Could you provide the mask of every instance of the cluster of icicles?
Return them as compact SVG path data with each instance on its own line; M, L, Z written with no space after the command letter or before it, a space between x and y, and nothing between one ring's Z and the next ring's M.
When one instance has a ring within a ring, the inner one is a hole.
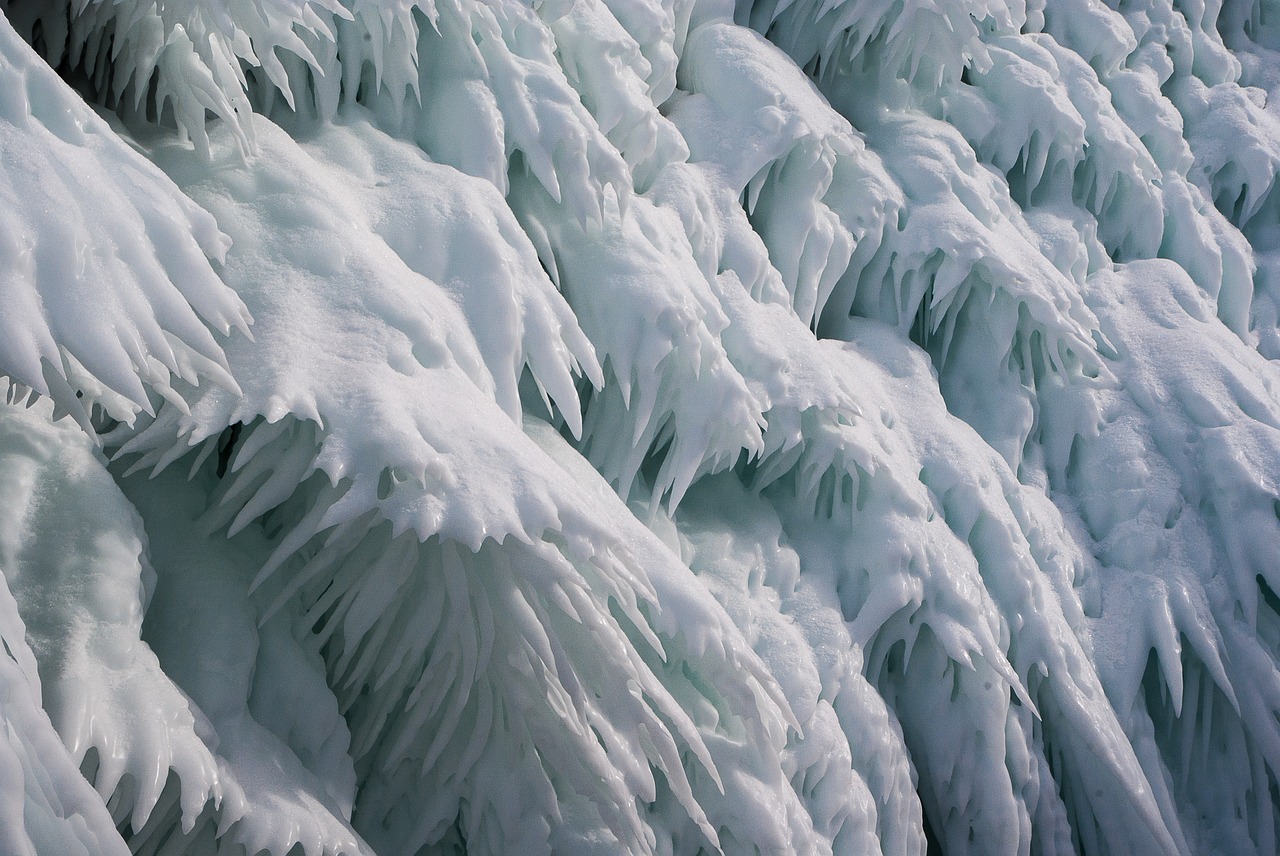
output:
M805 854L1264 854L1280 847L1280 373L1280 44L1280 2L1263 0L763 0L0 0L0 542L0 852L7 854Z

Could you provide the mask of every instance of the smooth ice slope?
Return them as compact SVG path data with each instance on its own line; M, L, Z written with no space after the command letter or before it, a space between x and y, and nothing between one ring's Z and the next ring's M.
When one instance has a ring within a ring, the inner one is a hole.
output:
M0 0L0 724L0 853L29 854L914 854L1275 854L1280 827L1280 164L1280 13L1270 1L748 0Z

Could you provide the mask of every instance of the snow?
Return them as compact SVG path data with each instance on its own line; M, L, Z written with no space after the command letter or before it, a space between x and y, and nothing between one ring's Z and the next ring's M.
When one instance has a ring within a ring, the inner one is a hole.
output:
M1280 829L1280 482L1280 191L1280 32L1272 3L892 0L92 0L0 3L0 853L25 854L797 853L1274 854Z

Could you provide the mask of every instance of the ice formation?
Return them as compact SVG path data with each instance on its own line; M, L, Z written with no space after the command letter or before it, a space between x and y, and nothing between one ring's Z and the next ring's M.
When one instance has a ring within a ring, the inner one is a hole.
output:
M14 854L834 854L1275 854L1280 843L1280 126L1280 8L1265 0L318 0L0 0L0 811L0 854Z

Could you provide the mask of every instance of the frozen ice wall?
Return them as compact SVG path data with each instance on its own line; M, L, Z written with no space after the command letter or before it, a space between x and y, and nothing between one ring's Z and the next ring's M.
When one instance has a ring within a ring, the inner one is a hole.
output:
M1280 294L1280 7L1267 0L478 0L0 0L0 762L0 855L751 854L1274 856L1280 843Z

